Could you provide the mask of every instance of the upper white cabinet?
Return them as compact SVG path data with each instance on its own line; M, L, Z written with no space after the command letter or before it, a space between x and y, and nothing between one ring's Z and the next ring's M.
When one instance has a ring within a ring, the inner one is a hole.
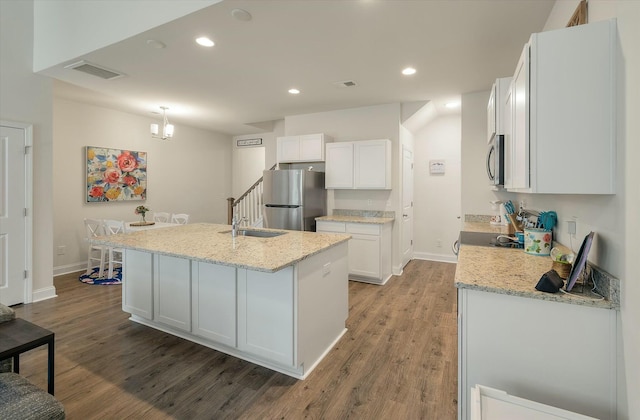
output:
M391 142L387 139L371 140L366 141L330 143L326 145L325 183L326 189L391 189Z
M277 159L278 163L300 162L309 162L324 161L325 157L324 153L325 149L325 143L331 142L332 138L324 134L311 134L307 135L277 137Z
M524 49L514 75L511 87L511 154L505 158L510 167L512 179L509 188L520 192L571 194L615 194L615 120L616 26L615 19L546 32L533 34Z
M496 79L496 81L492 87L487 107L487 125L488 129L487 138L488 143L495 135L502 135L506 133L505 120L509 111L505 106L505 100L512 78L510 77Z

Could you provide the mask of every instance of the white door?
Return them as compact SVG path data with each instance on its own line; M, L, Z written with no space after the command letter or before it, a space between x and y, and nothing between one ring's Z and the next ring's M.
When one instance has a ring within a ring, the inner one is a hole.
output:
M27 146L31 146L30 128L26 127L22 128L9 126L4 123L0 126L0 302L6 305L13 305L24 302L28 284L27 280L30 276L30 262L28 258L27 246L30 242L27 235L29 231L27 223L26 210L31 211L28 200L30 188L27 182Z
M402 240L402 264L403 268L412 258L413 254L413 246L412 242L413 232L413 151L403 146L402 180L403 186L402 191Z

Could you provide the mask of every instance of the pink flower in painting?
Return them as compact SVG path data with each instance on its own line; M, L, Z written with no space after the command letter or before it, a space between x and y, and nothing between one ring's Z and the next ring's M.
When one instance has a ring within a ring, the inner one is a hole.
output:
M137 179L134 177L130 175L125 175L122 180L123 184L127 185L128 186L132 186L136 184L137 183Z
M104 193L104 191L103 187L99 186L93 186L89 192L89 195L92 197L97 197L95 198L102 197Z
M548 242L547 243L551 241L551 234L548 233L543 236L543 237L544 242Z
M130 172L137 168L137 161L135 157L128 151L123 151L121 155L117 157L118 165L123 172Z
M121 174L119 170L115 168L108 168L104 173L103 178L106 183L113 184L117 184L119 181Z

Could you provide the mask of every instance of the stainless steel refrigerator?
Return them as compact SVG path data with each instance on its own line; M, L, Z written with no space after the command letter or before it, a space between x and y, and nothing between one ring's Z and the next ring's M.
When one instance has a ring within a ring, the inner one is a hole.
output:
M263 176L263 207L264 227L269 228L295 230L316 231L316 226L315 218L326 215L326 203L325 176L324 172L317 172L298 169L290 169L286 170L265 170Z

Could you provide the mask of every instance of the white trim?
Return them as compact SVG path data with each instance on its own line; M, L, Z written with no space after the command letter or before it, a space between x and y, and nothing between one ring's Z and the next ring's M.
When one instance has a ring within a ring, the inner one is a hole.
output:
M33 125L23 123L0 120L0 126L11 128L20 129L24 131L25 141L25 147L29 147L30 152L25 154L25 201L24 205L27 210L25 218L25 266L26 276L24 284L24 304L33 302L33 220Z
M49 286L44 288L33 291L33 298L31 303L32 303L49 299L57 297L56 290L54 286Z
M440 254L436 254L424 252L414 252L413 258L415 259L433 261L440 262L453 263L457 263L457 257L454 255Z
M87 263L85 262L80 262L59 266L54 267L53 272L54 277L67 274L77 272L81 272L79 271L85 272Z

